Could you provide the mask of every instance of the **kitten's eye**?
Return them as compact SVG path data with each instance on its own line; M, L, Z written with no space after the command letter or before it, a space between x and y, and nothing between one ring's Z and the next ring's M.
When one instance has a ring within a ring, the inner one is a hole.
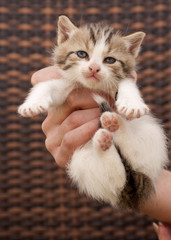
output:
M87 58L88 56L88 54L84 51L78 51L77 54L78 57L83 58Z
M116 62L116 59L112 57L107 57L104 59L104 63L111 64L112 64Z

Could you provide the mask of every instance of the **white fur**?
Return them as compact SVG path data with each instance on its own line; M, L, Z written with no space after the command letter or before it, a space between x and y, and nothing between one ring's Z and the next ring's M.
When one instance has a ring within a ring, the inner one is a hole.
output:
M43 82L41 82L33 87L30 92L24 103L19 107L18 111L20 115L27 117L32 117L41 113L47 112L51 107L55 106L59 106L63 104L67 97L74 87L75 86L64 79L54 79L49 81Z
M84 192L90 196L100 201L103 201L115 206L117 205L118 197L119 194L125 184L126 178L124 166L122 164L119 156L113 144L105 153L95 143L97 136L101 130L100 128L97 132L92 140L85 145L75 151L68 167L68 174L72 180L74 184L76 184L81 192Z
M119 85L118 92L118 94L116 104L118 112L122 115L132 118L140 117L149 112L149 108L148 107L144 102L140 94L139 90L133 80L129 78L122 80Z
M122 163L114 144L107 150L103 151L97 143L103 129L99 129L96 133L91 141L77 150L75 152L68 166L68 173L73 182L77 185L81 192L84 192L95 199L109 203L113 206L117 207L119 194L124 187L126 179L125 171ZM146 116L130 121L126 120L115 113L106 112L102 115L108 115L109 118L115 117L119 123L119 129L113 133L113 140L115 144L119 146L123 154L135 171L139 171L150 177L154 184L161 170L167 162L167 152L165 142L165 137L162 129L154 119L150 116Z

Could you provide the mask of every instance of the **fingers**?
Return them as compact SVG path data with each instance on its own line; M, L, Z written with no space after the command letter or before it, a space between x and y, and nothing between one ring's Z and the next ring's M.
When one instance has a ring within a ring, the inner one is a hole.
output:
M48 115L42 125L43 132L46 134L50 129L53 125L57 125L61 124L64 120L66 118L74 111L78 109L88 109L95 108L97 107L97 103L93 100L92 95L92 94L89 90L85 89L81 89L78 91L79 90L74 90L68 97L66 102L60 107L52 109L48 112Z
M98 118L87 122L79 127L67 132L62 139L62 141L60 145L58 147L53 140L51 143L51 145L49 145L49 149L57 164L59 166L62 168L66 168L67 165L72 156L73 152L80 146L86 143L94 134L97 131L98 127L98 123L99 119Z
M57 67L55 66L49 66L51 67L47 67L40 70L36 72L32 75L31 80L32 85L34 85L38 83L38 82L45 81L53 79L60 78L61 76Z
M67 100L67 104L71 107L73 108L71 109L83 109L92 108L97 106L97 104L93 98L92 95L92 91L91 91L88 89L76 89L68 96Z
M45 135L47 136L48 132L50 132L52 128L52 131L54 127L56 127L62 123L65 119L66 118L69 116L72 111L72 109L66 104L65 104L61 106L56 109L57 108L50 109L48 112L48 114L46 118L42 124L42 129Z
M91 92L85 89L80 89L78 90L74 90L69 96L67 100L63 106L56 108L50 110L47 117L42 125L42 129L46 136L46 147L55 159L57 163L60 167L64 167L71 158L74 150L81 145L86 142L91 138L98 127L98 124L100 113L99 107L97 107L97 103L93 100Z
M94 135L95 131L97 131L98 127L98 119L95 119L91 121L86 123L75 129L69 132L65 135L61 144L61 147L57 150L55 147L54 150L53 155L57 164L61 167L64 168L66 167L73 153L77 148L86 143Z
M63 138L65 134L66 134L72 130L79 127L87 122L88 122L94 119L99 118L100 112L98 108L96 109L91 109L75 111L70 114L61 124L56 125L56 124L50 125L49 128L44 128L43 130L47 138L46 141L46 147L47 147L49 151L52 145L59 146L60 146Z
M88 93L91 97L91 93L86 90L80 90L79 92L75 91L70 94L69 98L64 105L56 109L53 109L49 112L47 117L42 125L42 129L46 136L46 140L45 142L47 150L51 153L55 160L58 165L63 168L66 166L72 155L75 149L84 144L90 139L98 128L99 119L100 111L96 104L92 98L88 97ZM81 108L83 110L73 110Z
M161 223L160 222L158 226L156 223L153 223L153 226L155 231L157 235L159 240L170 240L171 238L171 226L169 225L165 225Z

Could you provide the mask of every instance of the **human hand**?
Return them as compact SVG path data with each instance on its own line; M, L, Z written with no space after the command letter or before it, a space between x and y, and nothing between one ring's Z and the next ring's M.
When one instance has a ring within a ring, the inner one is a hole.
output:
M48 115L42 125L42 129L46 136L46 142L45 140L46 147L51 154L54 158L56 162L60 167L65 168L73 153L75 149L84 144L93 136L98 127L100 112L98 106L92 98L90 90L83 89L73 91L68 97L64 105L56 109L55 108L49 111ZM49 67L41 70L33 74L31 81L33 85L41 81L44 81L60 77L60 76L55 67Z
M155 223L153 223L153 226L155 231L157 235L159 240L171 240L171 225L167 224L163 225L165 224L159 223L159 225L158 225Z
M98 128L100 112L96 102L92 98L92 94L89 90L85 89L80 89L78 90L74 90L68 97L66 101L62 106L57 109L53 109L48 112L48 115L42 125L42 129L46 136L45 144L47 149L51 153L54 158L56 162L60 167L65 168L71 157L74 151L80 146L84 144L89 140L90 140ZM52 79L61 77L56 67L52 66L40 70L33 74L31 81L33 85L41 81L46 81ZM136 80L137 76L135 71L131 73L134 82ZM107 97L110 102L109 96L107 96Z
M97 131L100 113L99 109L94 101L91 97L91 93L85 89L83 90L79 90L79 92L75 91L70 94L66 101L64 105L53 110L49 111L48 115L42 125L42 129L46 136L45 144L47 149L51 153L54 158L56 162L60 167L65 168L71 157L74 151L80 146L86 143L94 134Z

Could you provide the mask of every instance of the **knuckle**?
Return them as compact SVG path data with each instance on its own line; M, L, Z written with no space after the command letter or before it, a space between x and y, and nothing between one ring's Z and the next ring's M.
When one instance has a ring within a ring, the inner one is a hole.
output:
M50 148L50 143L48 138L46 138L45 142L45 146L47 149L48 151Z
M46 138L45 143L45 145L48 151L51 153L53 152L53 147L52 140L51 142L49 138Z
M55 160L57 165L61 168L65 169L66 167L65 161L64 163L61 159L56 157Z
M75 98L75 92L71 92L67 98L66 101L69 107L73 107L74 106Z
M69 133L68 133L64 135L62 142L63 147L66 149L72 150L73 142L72 138L71 138Z
M43 133L47 136L47 135L50 130L51 129L55 126L54 125L52 122L52 118L54 114L54 111L49 111L47 116L43 122L42 125L42 129Z
M40 74L38 70L37 72L33 73L33 75L31 77L31 84L34 85L35 85L38 80L39 80L40 76Z
M72 112L68 118L68 124L73 127L77 127L79 125L79 121L78 112Z
M42 130L45 135L47 135L48 130L49 128L48 129L49 124L48 123L48 119L47 118L43 121L42 126Z
M54 158L56 163L59 167L64 169L66 168L68 163L70 160L70 149L66 149L64 146L60 145L59 147L55 148L54 152L52 153L51 153Z
M68 106L74 109L78 107L79 105L80 98L81 94L81 92L77 90L73 90L68 96L66 100Z

